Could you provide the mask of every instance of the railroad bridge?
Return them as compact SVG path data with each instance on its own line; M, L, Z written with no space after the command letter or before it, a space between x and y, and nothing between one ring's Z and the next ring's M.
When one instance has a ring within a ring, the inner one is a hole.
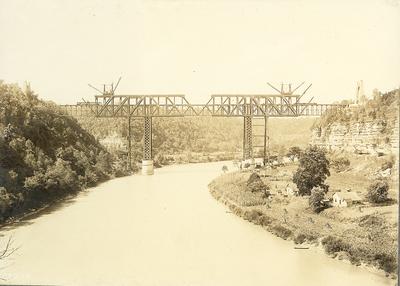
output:
M264 152L264 163L267 157L267 126L268 118L277 117L321 116L327 110L345 107L344 105L336 104L323 104L313 103L312 99L307 102L299 101L311 86L311 83L302 94L293 94L302 84L292 90L291 85L287 85L287 90L282 83L281 91L270 85L278 94L220 94L212 95L206 104L190 104L184 95L175 94L137 95L116 95L113 87L107 91L105 87L101 95L95 95L95 102L80 102L74 105L61 105L62 110L69 115L76 117L89 116L112 118L123 117L128 119L128 142L129 166L131 166L131 158L130 131L131 118L138 117L143 118L144 137L143 150L142 174L153 175L152 132L152 117L159 117L211 116L216 117L243 117L243 160L253 160L253 147L262 147ZM253 121L262 120L262 124L256 126L263 126L264 134L258 136L263 137L263 146L253 146L254 137L253 130Z

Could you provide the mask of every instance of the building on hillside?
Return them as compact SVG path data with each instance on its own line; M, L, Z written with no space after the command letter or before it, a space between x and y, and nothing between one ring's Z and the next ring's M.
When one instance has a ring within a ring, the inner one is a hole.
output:
M351 191L348 191L344 192L335 192L333 196L332 195L333 202L332 200L332 205L336 207L346 207L350 206L354 204L358 204L362 202L362 200L356 192Z
M264 166L264 159L262 158L256 158L255 157L254 162L256 169L257 167L261 167Z
M285 156L284 156L282 159L282 163L285 164L289 164L296 161L294 160L298 158L294 157L293 160L289 157Z
M268 198L272 198L277 196L278 194L278 192L276 188L272 189L274 188L271 188L266 191L268 195L267 194Z

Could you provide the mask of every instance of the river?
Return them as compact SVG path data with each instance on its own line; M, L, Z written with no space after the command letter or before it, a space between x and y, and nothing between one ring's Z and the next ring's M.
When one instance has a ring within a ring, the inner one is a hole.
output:
M260 227L243 220L228 212L226 208L212 198L207 189L207 184L220 173L223 163L212 163L171 166L156 170L154 176L136 175L112 180L81 193L75 198L45 212L41 215L2 230L3 241L12 234L13 245L21 247L10 258L1 261L0 278L5 279L0 283L9 284L81 285L191 285L223 286L242 285L342 285L393 285L394 281L383 276L349 264L329 258L317 249L295 250L293 242L285 241L270 234Z

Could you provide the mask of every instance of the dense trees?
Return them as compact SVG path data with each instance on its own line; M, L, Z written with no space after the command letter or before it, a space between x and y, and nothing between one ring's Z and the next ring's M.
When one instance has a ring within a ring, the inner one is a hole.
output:
M153 156L156 165L163 165L168 163L167 156L171 155L182 154L189 158L194 153L203 153L207 154L217 152L223 152L230 155L229 159L232 159L233 153L241 149L242 139L242 123L239 119L235 118L179 117L181 118L154 118L153 123ZM83 128L99 139L115 134L126 141L128 128L128 119L124 118L113 119L103 118L80 118L79 122ZM140 161L142 157L143 118L131 118L131 125L132 149L133 152L132 161Z
M299 195L310 195L313 188L320 186L324 188L328 187L324 183L327 177L330 176L329 167L329 162L326 156L326 152L322 149L315 146L310 146L303 152L300 158L299 162L299 166L293 177L293 181L297 186L299 190Z
M17 86L0 83L0 221L8 217L24 211L29 208L34 208L70 193L74 193L87 186L93 186L98 182L125 170L116 169L113 163L116 159L109 154L98 142L95 138L82 128L75 119L63 115L55 104L39 100L28 86L24 91Z

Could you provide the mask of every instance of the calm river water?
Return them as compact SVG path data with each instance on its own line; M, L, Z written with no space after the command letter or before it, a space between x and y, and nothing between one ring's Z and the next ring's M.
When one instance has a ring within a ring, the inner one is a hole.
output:
M328 258L316 249L304 250L295 250L292 242L282 240L228 212L226 208L211 197L206 185L220 173L222 163L208 163L165 167L156 171L155 175L146 177L138 175L112 180L80 194L77 198L26 222L1 231L2 236L13 236L14 245L21 247L11 258L1 262L0 278L5 279L2 283L9 284L82 285L194 285L220 286L225 285L319 285L352 285L393 285L394 281L361 268Z

